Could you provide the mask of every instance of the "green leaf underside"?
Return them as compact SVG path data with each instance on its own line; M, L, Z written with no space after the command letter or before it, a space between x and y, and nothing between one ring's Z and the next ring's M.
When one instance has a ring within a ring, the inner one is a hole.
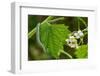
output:
M55 58L58 58L60 54L61 50L63 50L63 47L65 40L68 36L68 34L71 32L67 29L69 28L67 27L63 24L50 24L46 22L40 26L40 39L45 48L45 51L49 54L51 54L49 55Z
M88 46L86 45L81 45L83 46L79 46L78 50L77 48L75 54L77 58L87 58L88 50Z

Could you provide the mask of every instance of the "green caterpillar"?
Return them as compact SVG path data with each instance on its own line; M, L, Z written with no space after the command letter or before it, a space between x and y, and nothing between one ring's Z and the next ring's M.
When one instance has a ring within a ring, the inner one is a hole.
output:
M36 27L36 37L37 43L38 43L40 47L42 47L44 52L46 52L45 46L43 45L40 39L40 30L39 32L40 28L40 25L42 24L38 23Z

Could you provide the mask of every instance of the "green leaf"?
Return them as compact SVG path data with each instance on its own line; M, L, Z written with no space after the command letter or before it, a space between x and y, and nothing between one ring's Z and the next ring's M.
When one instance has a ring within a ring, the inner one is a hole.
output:
M58 58L61 52L62 49L63 51L63 47L65 40L68 36L68 34L71 32L67 29L69 28L67 27L63 24L50 24L46 22L43 24L41 24L40 29L40 39L45 48L45 51L51 56L55 58Z
M86 45L81 45L83 46L79 46L78 50L77 48L75 54L77 58L87 58L88 50L88 46Z

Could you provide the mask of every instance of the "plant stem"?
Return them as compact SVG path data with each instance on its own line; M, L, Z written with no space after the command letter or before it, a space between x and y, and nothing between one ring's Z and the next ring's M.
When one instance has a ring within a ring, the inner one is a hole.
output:
M80 39L79 46L82 42Z
M28 34L28 39L32 37L36 32L36 27L32 29ZM50 16L46 18L41 24L45 23L47 21L52 19L53 17L54 16Z
M87 32L83 34L85 35L84 36L88 34Z
M87 28L87 24L86 23L82 18L78 17L78 18Z
M83 44L83 38L81 40L82 42L82 46Z
M81 31L83 32L88 30L88 28L87 28L86 28Z
M36 31L36 27L32 29L28 34L28 39L32 37L35 33Z
M61 52L66 55L71 59L72 59L72 56L68 53L62 50Z
M41 24L42 24L52 19L53 17L54 16L50 16L46 18Z
M64 20L64 17L59 17L61 18L57 18L53 20L48 21L49 23L53 23L59 21L60 20Z

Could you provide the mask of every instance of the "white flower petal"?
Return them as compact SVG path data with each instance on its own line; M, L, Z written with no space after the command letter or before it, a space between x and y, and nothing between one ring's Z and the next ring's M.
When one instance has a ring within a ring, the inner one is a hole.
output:
M79 30L78 33L81 33L83 31Z
M71 39L72 39L76 38L73 36L68 37Z
M74 36L77 36L78 34L79 33L74 33Z
M81 37L79 35L75 37L78 39Z
M76 46L77 45L73 44L72 43L71 48L75 48Z
M82 37L83 35L82 31L81 33L78 34Z

